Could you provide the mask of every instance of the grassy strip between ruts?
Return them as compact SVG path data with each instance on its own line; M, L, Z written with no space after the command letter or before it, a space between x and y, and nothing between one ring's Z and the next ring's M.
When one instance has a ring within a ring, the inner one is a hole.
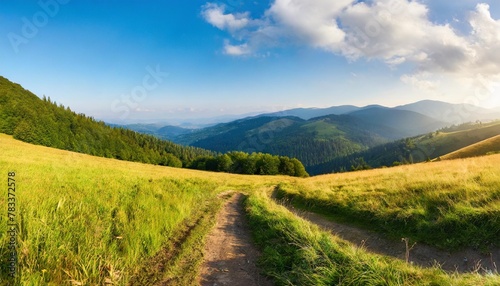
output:
M203 250L205 237L212 228L215 223L215 218L225 199L213 197L210 201L205 209L198 211L201 215L197 214L186 221L179 229L173 239L169 240L167 244L151 259L144 263L143 267L131 279L129 285L197 285L197 278L200 265L203 260ZM222 197L227 198L233 195L229 193Z
M17 281L9 280L8 260L9 255L6 216L2 214L0 228L0 280L11 285L103 285L111 283L115 285L127 285L132 274L138 272L140 267L179 234L178 229L185 221L197 216L197 211L206 207L209 201L213 200L223 184L224 178L196 178L181 170L99 158L26 144L0 136L0 148L2 152L0 159L1 174L16 171L16 210L18 262L16 272ZM6 196L0 196L0 204L6 206Z
M449 275L436 268L426 269L412 266L391 258L369 253L323 231L314 225L295 216L285 208L276 204L263 192L255 192L248 197L245 203L251 227L257 244L262 250L263 254L260 260L260 264L265 274L274 278L278 285L500 285L500 277L496 275L482 276L478 274Z
M484 157L399 167L318 177L296 184L280 184L277 188L277 198L288 200L296 207L327 215L341 221L347 221L379 232L383 232L395 238L408 237L414 240L448 250L470 247L479 249L483 251L500 246L500 167L498 155Z

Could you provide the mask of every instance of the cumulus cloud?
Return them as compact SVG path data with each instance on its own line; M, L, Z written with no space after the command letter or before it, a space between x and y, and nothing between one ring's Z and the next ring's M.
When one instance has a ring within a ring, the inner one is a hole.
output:
M269 10L266 13L267 23L270 23L282 31L282 36L286 36L315 47L334 51L338 51L343 43L345 38L345 33L339 27L336 19L346 7L354 2L353 0L338 0L334 1L328 0L317 0L313 1L301 0L276 0Z
M229 14L225 14L225 8L223 5L219 5L210 3L203 7L202 15L207 22L218 28L222 30L227 30L234 31L239 30L243 28L249 24L248 13Z
M247 55L252 53L248 45L249 44L233 45L226 41L225 45L224 46L224 53L228 55L236 56L240 56Z
M428 18L428 10L426 6L420 3L406 0L378 0L369 5L363 2L348 7L340 17L341 21L348 36L343 54L352 58L374 58L383 60L391 65L395 65L406 62L413 62L418 64L422 70L439 69L446 71L452 71L457 69L463 61L471 53L466 40L457 35L451 26L433 24Z
M393 68L402 65L412 65L415 73L402 76L401 80L405 83L429 90L436 88L437 83L421 78L423 73L427 79L434 73L445 74L457 78L469 78L479 75L489 80L500 80L500 21L491 17L489 4L478 4L465 20L471 26L470 32L460 32L455 30L451 24L439 24L430 20L428 7L422 1L408 0L375 0L367 1L345 0L275 0L259 19L251 19L249 13L225 13L224 5L208 4L203 7L202 14L206 21L218 28L227 31L236 44L225 42L224 49L226 54L236 56L250 55L266 48L283 45L303 45L325 50L352 60L365 59L382 61Z
M500 21L492 18L489 11L489 5L485 4L478 4L475 11L470 14L469 22L473 29L470 41L472 42L472 46L474 50L473 66L471 68L475 73L479 73L499 76L500 74Z

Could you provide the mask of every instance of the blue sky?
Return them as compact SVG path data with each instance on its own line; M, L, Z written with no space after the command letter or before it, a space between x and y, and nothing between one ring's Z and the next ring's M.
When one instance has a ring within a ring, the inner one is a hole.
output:
M356 1L350 0L197 1L168 0L164 1L3 0L0 6L0 75L19 83L39 96L46 96L75 110L110 122L163 121L277 110L299 107L323 107L347 104L362 106L375 103L392 106L428 99L460 103L465 102L488 107L500 106L500 5L499 1L391 0Z

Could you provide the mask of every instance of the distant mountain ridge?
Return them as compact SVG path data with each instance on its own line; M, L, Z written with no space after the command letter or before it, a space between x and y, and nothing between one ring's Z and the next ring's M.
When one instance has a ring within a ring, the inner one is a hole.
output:
M199 128L190 127L188 128L182 125L148 124L110 124L113 126L119 126L139 132L154 135L160 138L171 140L181 143L185 141L178 137L185 134L195 133L203 129L209 128L222 123L229 123L252 118L261 117L297 117L305 120L330 115L344 115L348 114L355 115L360 111L375 108L410 111L415 112L433 119L438 123L443 122L449 125L457 125L469 122L494 120L500 118L500 107L489 109L478 107L468 104L453 104L440 101L428 100L423 100L417 102L399 106L392 108L379 105L370 105L362 107L351 105L334 106L326 108L297 108L281 111L248 116L242 115L242 118L231 121L224 120L220 123L211 126ZM416 128L418 130L412 130L406 133L412 134L419 131L426 131L427 127L422 129ZM440 125L433 126L433 123L429 122L429 129ZM233 119L237 116L231 116ZM224 117L219 118L230 119ZM416 129L411 127L409 129Z
M305 120L297 117L269 117L265 116L243 119L228 123L220 124L213 127L203 129L187 134L178 137L175 142L192 146L205 146L217 152L226 152L226 150L234 150L248 152L261 152L279 155L290 154L287 156L297 158L303 162L305 166L326 161L341 155L345 155L362 150L369 146L374 146L389 141L386 137L379 135L379 133L392 133L389 128L374 126L352 116L338 115L330 115L309 120Z
M297 117L307 120L312 118L324 116L329 115L340 115L359 110L362 108L351 105L345 105L341 106L337 106L326 108L298 108L287 110L270 113L266 113L256 116L269 116L286 117L290 116Z
M299 108L247 117L226 123L221 123L214 126L198 129L185 129L178 127L167 126L163 128L156 128L154 135L177 143L220 152L236 151L253 152L261 152L298 158L303 163L308 171L313 170L314 175L322 173L331 167L322 168L322 164L329 167L328 162L341 160L355 154L362 154L382 144L388 144L393 141L429 133L445 127L455 125L467 119L473 122L500 118L500 113L491 110L464 104L453 104L437 101L426 100L392 108L376 105L361 107L347 105L324 108Z
M394 139L399 139L404 137L408 137L431 132L440 128L447 126L446 122L439 121L425 115L413 111L393 109L389 108L373 107L374 108L363 109L349 113L348 115L356 117L370 123L389 127L396 131L392 136L386 135L387 138Z
M438 120L452 124L462 124L468 122L473 122L479 120L494 120L499 118L500 114L500 107L489 109L479 107L469 104L455 104L433 100L423 100L418 102L397 106L392 108L374 104L361 107L350 105L333 106L326 108L298 108L270 113L266 113L256 116L277 116L281 117L288 116L295 116L306 120L317 117L334 114L337 115L349 114L361 110L373 108L385 108L411 111L419 113Z
M109 126L114 127L120 127L132 130L141 133L155 136L161 139L170 140L177 137L181 135L188 134L192 132L197 129L178 127L180 126L166 125L164 126L160 124L128 124L124 125L116 124L108 124Z
M449 125L413 111L399 110L378 106L371 106L366 108L358 108L354 111L347 114L339 115L332 114L313 118L307 120L294 116L264 115L237 120L232 122L219 124L215 126L197 130L170 139L179 144L194 146L220 152L226 152L234 150L248 152L261 152L298 158L307 167L323 163L338 157L346 156L388 142L410 136L430 132Z
M413 111L436 119L445 122L456 124L461 124L469 122L499 119L499 112L494 109L487 109L469 104L452 104L440 101L424 100L414 103L395 107L395 109Z
M256 116L276 116L281 117L292 116L307 120L318 117L329 115L342 115L351 113L357 111L372 108L388 108L380 105L370 105L362 107L358 107L353 105L343 105L339 106L334 106L326 108L298 108L281 111L270 113L265 113Z

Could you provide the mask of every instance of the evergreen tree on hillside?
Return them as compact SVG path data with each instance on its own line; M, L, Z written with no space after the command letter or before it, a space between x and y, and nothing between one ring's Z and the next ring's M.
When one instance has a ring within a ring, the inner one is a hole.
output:
M11 135L15 138L26 142L36 144L103 157L175 167L187 167L204 170L248 174L286 174L280 171L280 159L276 156L257 154L250 155L240 152L235 152L222 155L201 148L181 146L152 136L121 128L114 128L83 114L77 114L70 109L51 101L49 97L41 99L30 92L0 76L0 132ZM257 162L260 163L257 171Z

